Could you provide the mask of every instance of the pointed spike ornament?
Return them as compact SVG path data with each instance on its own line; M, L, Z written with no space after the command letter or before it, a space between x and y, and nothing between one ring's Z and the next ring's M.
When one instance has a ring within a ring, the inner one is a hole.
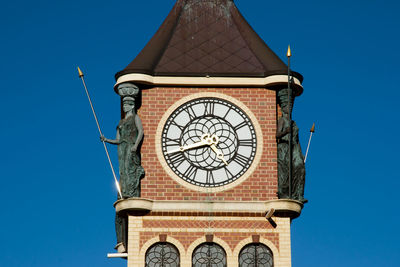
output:
M310 130L310 135L308 144L304 160L304 163L306 163L307 158L311 142L313 134L315 131L315 124L314 122Z
M84 79L84 75L80 68L78 67L77 66L79 76L81 79L87 96L91 107L92 112L94 116L97 126L100 136L103 136L98 119L88 90ZM105 151L107 157L113 176L118 193L121 199L123 199L122 194L118 180L116 176L114 168L110 157L109 154L105 141L102 141Z
M77 69L78 69L79 76L81 79L84 75L80 68L79 67L78 65Z
M291 48L289 44L287 52L287 57L290 58L292 54L291 53Z
M315 123L313 123L313 125L311 129L310 130L311 133L314 133L315 131Z

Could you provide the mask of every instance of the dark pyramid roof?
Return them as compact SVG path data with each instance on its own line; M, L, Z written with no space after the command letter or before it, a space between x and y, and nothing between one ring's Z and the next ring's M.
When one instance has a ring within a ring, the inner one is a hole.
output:
M117 79L122 75L135 73L157 76L185 76L237 77L265 77L273 75L287 74L287 65L270 49L245 20L232 0L178 0L168 16L154 36L134 60L123 70L116 74ZM293 74L302 82L302 76L297 73Z

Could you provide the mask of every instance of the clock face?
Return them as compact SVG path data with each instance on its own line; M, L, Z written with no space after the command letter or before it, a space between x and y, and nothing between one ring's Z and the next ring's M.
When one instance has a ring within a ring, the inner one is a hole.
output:
M244 175L253 163L256 153L257 141L256 132L251 120L241 108L227 100L215 97L201 97L184 103L174 110L167 119L162 130L161 139L162 154L169 167L178 177L191 184L203 187L218 187L232 183Z

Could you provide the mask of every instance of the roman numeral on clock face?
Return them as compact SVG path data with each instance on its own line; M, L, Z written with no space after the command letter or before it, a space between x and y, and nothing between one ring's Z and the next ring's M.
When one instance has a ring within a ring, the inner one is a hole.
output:
M235 126L234 127L234 128L236 131L248 125L248 122L246 121L244 121L239 124Z
M214 113L215 107L215 103L213 102L205 102L204 105L205 108L204 115L213 115Z
M195 166L191 165L190 165L183 174L186 179L194 181L197 175L198 170Z
M249 164L249 159L246 157L240 154L237 154L234 159L234 161L240 165L240 166L245 167Z
M246 146L250 147L254 145L254 140L252 139L241 139L243 140L239 140L239 146Z
M171 125L173 125L177 127L182 131L184 130L184 126L180 125L179 125L175 120L171 122Z
M179 146L180 144L180 139L165 138L165 142L166 146Z
M213 176L213 171L207 171L206 182L207 183L215 184L213 183L215 183L214 174Z
M197 116L195 111L194 110L192 106L189 106L184 109L184 110L187 114L188 115L190 120L193 120Z
M180 166L186 159L185 158L183 154L184 153L179 152L177 153L171 154L169 157L169 159L170 163L176 167Z
M226 173L227 180L231 180L233 177L234 176L231 172L227 167L224 167L225 175Z

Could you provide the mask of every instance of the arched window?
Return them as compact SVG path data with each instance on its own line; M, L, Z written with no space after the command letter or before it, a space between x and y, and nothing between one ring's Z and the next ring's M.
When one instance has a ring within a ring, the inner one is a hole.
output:
M193 251L192 260L192 267L226 267L226 254L223 248L217 244L215 243L208 242L200 245Z
M273 267L273 255L271 250L266 246L260 243L253 243L244 247L241 251L239 255L239 267Z
M148 249L146 253L145 259L146 263L145 267L180 267L180 257L178 249L173 245L169 243L164 242L160 242L155 244Z

